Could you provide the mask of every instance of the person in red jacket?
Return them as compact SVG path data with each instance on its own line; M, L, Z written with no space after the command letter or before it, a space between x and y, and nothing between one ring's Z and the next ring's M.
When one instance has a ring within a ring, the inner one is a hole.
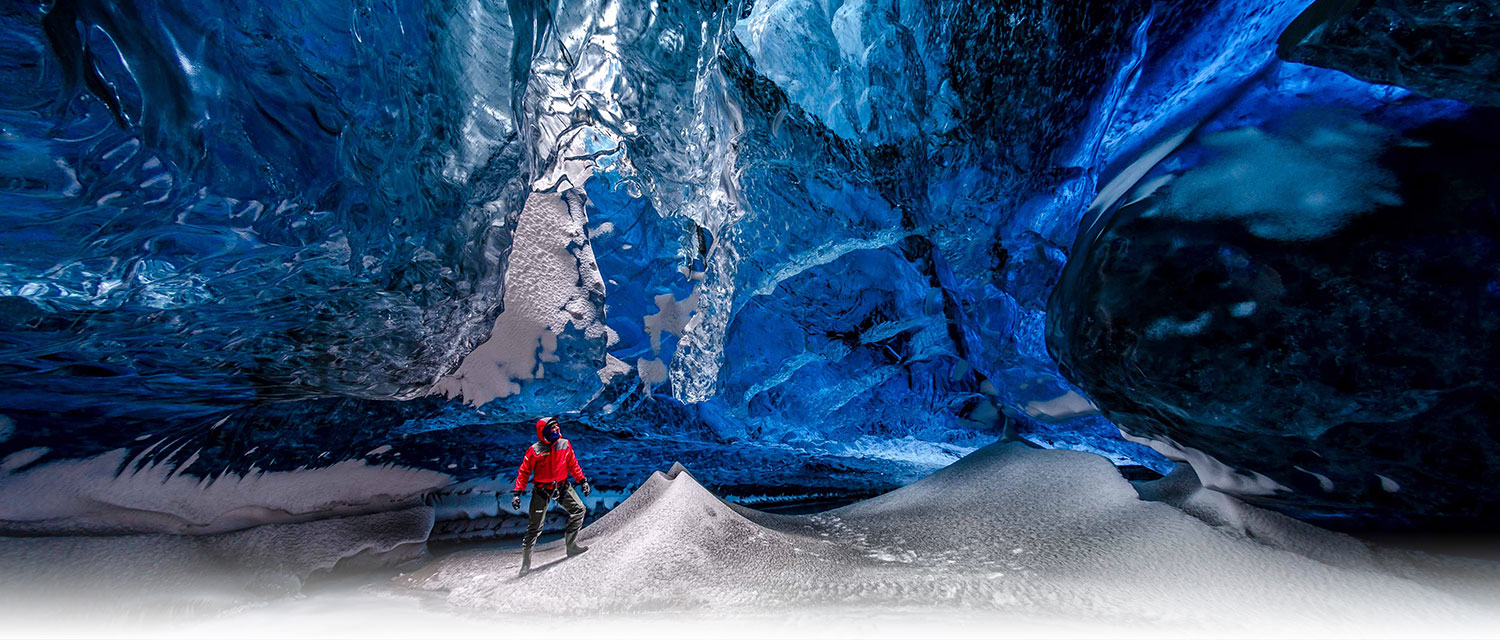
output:
M572 556L585 552L589 548L576 544L576 538L586 514L586 506L567 480L569 475L579 483L585 496L591 493L591 485L578 463L570 441L561 438L560 425L555 416L537 420L536 431L538 440L526 450L513 487L512 507L519 511L522 494L529 479L533 487L529 512L529 523L522 541L523 554L520 574L525 575L530 569L532 549L540 533L545 515L551 500L556 500L568 513L565 535L567 556Z

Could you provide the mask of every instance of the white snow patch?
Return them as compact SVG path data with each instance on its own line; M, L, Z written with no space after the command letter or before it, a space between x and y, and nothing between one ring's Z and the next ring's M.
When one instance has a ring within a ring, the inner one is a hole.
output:
M1235 503L1259 533L1284 534L1267 543L1245 535L1246 530L1214 525L1167 504L1143 501L1104 458L1078 452L1033 450L1018 444L990 445L910 486L840 509L811 516L774 516L719 501L678 465L668 474L655 473L633 495L581 533L589 553L563 561L560 543L539 546L532 575L516 579L517 550L476 549L443 557L398 580L399 584L441 592L449 603L499 615L619 616L644 611L669 619L698 612L735 615L818 613L824 620L860 620L883 610L928 621L958 610L1002 629L1007 619L1035 617L1093 621L1133 633L1169 629L1251 636L1273 624L1296 635L1402 630L1427 634L1466 625L1473 629L1500 622L1494 607L1446 591L1455 585L1432 577L1421 564L1392 553L1375 559L1365 544L1297 522L1276 524L1278 516Z
M310 574L335 568L371 569L423 557L434 517L431 507L415 506L400 510L299 523L269 524L239 531L197 536L154 534L102 536L56 536L0 538L0 613L9 623L26 618L51 618L44 634L22 636L55 637L76 635L57 629L91 621L101 625L114 618L114 627L84 636L122 636L122 622L166 621L190 613L213 615L297 594ZM161 637L158 630L145 635Z
M1383 490L1390 493L1395 493L1400 491L1401 487L1395 480L1380 474L1375 474L1379 480Z
M23 635L139 635L154 637L472 637L525 620L529 633L549 637L862 637L1108 637L1129 638L1264 637L1487 637L1500 623L1500 565L1383 548L1252 507L1201 486L1188 464L1159 481L1132 486L1099 456L1010 445L988 446L915 484L868 501L813 516L773 516L719 501L679 465L658 474L582 533L591 552L565 561L559 542L539 546L532 575L516 578L517 549L473 546L386 582L382 575L257 604L252 599L295 593L308 567L398 559L421 546L403 543L431 519L430 508L412 508L410 522L370 522L325 535L309 527L340 526L336 521L271 526L219 536L138 536L64 539L0 539L0 585L13 588L0 599L8 630ZM124 618L137 623L152 613L187 621L137 630L95 615L123 600L138 603ZM481 485L505 488L501 478L463 484L469 508L498 513L494 492L480 495ZM37 586L63 599L37 608ZM32 576L19 584L17 564ZM53 580L67 571L78 580Z
M1237 495L1272 495L1278 492L1290 492L1290 489L1257 472L1237 470L1219 461L1208 454L1194 448L1182 446L1168 438L1154 439L1136 436L1121 429L1120 433L1126 440L1149 447L1167 458L1177 462L1186 462L1192 466L1205 487Z
M145 452L130 460L126 449L116 449L95 457L51 462L23 471L16 471L46 451L29 450L13 454L0 464L0 532L35 534L220 533L268 523L294 522L402 508L419 503L422 495L450 483L448 474L389 465L372 466L361 460L348 460L322 468L280 472L253 470L245 476L230 474L199 478L181 473L187 466L145 462Z
M0 462L0 472L8 473L27 465L35 461L51 450L46 447L32 447L14 452Z
M641 380L647 385L653 387L662 383L668 379L668 370L666 364L659 359L653 358L649 359L645 358L641 358L637 360L636 369Z
M628 364L612 355L606 354L605 359L605 366L597 371L601 384L607 384L616 377L622 375L626 375L632 371L632 367Z
M591 240L611 234L615 231L614 223L607 220L589 231L588 235Z
M682 336L685 328L697 309L699 293L697 287L686 298L679 300L671 293L666 293L655 296L654 300L658 309L657 313L644 316L642 324L650 336L651 345L654 353L661 353L661 333L665 331L678 336Z
M1334 490L1335 486L1334 482L1326 475L1308 470L1298 465L1292 465L1297 470L1306 473L1314 477L1318 482L1321 489L1326 492Z
M1044 417L1056 421L1065 420L1098 414L1100 410L1090 401L1071 389L1064 394L1046 401L1033 401L1026 404L1024 409L1027 414L1035 419Z
M572 207L564 198L579 198L571 194L533 193L528 199L515 229L513 246L505 276L504 310L495 322L489 339L467 356L455 374L439 380L432 390L453 398L462 396L470 405L479 406L520 392L520 383L544 376L543 362L556 362L557 337L570 324L583 331L586 339L605 341L606 335L602 309L591 301L591 294L603 299L604 287L584 226L587 222L581 204Z

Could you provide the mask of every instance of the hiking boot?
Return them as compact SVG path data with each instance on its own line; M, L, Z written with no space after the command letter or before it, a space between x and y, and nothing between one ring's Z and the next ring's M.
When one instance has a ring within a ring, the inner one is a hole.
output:
M519 576L525 576L528 572L530 568L532 555L532 546L524 546L523 549L522 560L519 572Z
M567 556L575 556L588 551L589 547L581 546L576 543L578 531L570 531L565 533L566 549Z

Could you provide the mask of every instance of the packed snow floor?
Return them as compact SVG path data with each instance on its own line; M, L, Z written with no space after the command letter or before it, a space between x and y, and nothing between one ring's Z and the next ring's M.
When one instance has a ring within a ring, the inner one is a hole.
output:
M1177 474L1137 489L1104 459L1090 454L993 444L900 491L808 517L770 515L721 502L681 467L654 475L624 503L583 531L589 553L566 559L559 543L539 546L533 573L518 578L519 550L488 546L443 556L388 580L366 581L151 630L155 636L319 635L377 637L479 632L491 635L567 632L617 636L707 635L719 637L929 637L939 635L1023 637L1244 637L1289 636L1364 637L1494 636L1500 633L1500 565L1382 548L1240 504Z
M1014 444L993 444L910 486L840 509L809 516L773 516L722 503L679 467L651 478L629 500L583 532L590 553L566 560L559 548L540 548L538 572L517 579L515 551L478 551L452 555L400 579L412 587L443 591L452 605L528 615L621 612L767 612L807 609L847 618L901 612L922 618L990 613L998 624L1010 617L1146 631L1154 626L1250 635L1276 630L1359 635L1500 630L1500 571L1459 575L1460 565L1417 554L1375 549L1361 542L1240 504L1211 492L1174 487L1180 478L1166 478L1146 493L1182 506L1147 501L1102 458L1086 453L1035 450Z

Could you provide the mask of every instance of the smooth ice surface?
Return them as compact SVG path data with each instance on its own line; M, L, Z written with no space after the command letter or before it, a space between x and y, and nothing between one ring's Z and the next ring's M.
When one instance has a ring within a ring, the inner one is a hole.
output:
M1278 117L1274 92L1249 94L1235 116L1162 157L1136 190L1076 244L1047 315L1049 348L1069 376L1120 429L1174 459L1189 461L1203 481L1263 506L1346 530L1445 529L1492 533L1500 514L1485 488L1500 480L1494 396L1497 295L1493 266L1500 245L1495 219L1500 168L1490 151L1500 140L1496 119L1485 110L1352 82L1325 70L1287 66L1268 79L1277 85L1344 86L1350 93L1321 105L1287 103ZM1366 100L1379 108L1350 109Z
M1500 103L1500 88L1495 81L1500 72L1500 58L1495 55L1492 44L1500 37L1500 8L1484 2L1443 0L1400 0L1393 2L1343 2L1320 0L1314 3L1280 39L1278 53L1286 60L1338 69L1372 82L1397 85L1431 96L1457 99L1477 105L1495 106Z

